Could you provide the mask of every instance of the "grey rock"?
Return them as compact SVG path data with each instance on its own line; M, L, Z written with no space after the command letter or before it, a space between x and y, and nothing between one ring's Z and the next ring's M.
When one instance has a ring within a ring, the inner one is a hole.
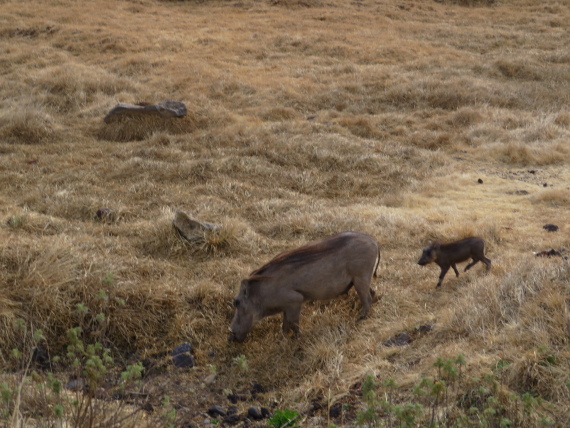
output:
M181 236L190 242L194 243L201 242L204 238L204 232L210 230L217 230L221 227L212 223L204 222L191 219L188 215L181 211L177 211L173 220L173 226Z
M120 117L131 117L145 115L152 115L165 118L179 118L185 116L187 112L185 104L179 101L165 100L156 104L139 105L124 103L119 103L108 112L104 119L105 123L110 123L116 120Z
M217 405L212 405L208 410L208 415L215 418L219 416L225 416L228 414L227 413L222 407Z

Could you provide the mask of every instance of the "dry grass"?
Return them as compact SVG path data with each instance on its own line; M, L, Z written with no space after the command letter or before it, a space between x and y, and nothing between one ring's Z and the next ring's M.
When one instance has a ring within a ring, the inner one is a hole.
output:
M179 423L200 422L210 404L225 405L224 389L241 394L256 382L267 392L238 405L240 413L252 404L308 411L316 401L325 409L339 402L352 405L345 422L349 426L362 403L352 387L369 373L397 379L400 400L413 400L412 386L425 376L434 376L434 358L466 355L468 378L489 373L501 360L510 363L501 373L504 403L517 413L507 394L529 392L546 400L557 426L567 425L570 327L568 261L561 258L534 258L533 251L569 249L570 112L569 5L559 2L460 0L425 2L220 1L1 1L0 50L0 362L11 369L10 349L26 345L12 324L19 318L44 331L51 356L63 352L68 327L94 327L96 313L106 313L105 338L121 361L144 357L154 362L180 342L192 341L198 366L194 371L155 370L147 380L155 406L164 394L176 401ZM380 297L367 320L356 323L359 304L354 294L332 302L306 304L301 317L302 336L296 341L282 337L279 317L262 319L244 345L226 343L227 328L233 314L231 303L241 279L279 252L348 228L370 233L379 239L382 256L376 288ZM493 267L487 276L479 265L457 278L449 273L441 290L435 291L438 268L417 266L422 247L431 239L452 240L471 235L484 237ZM117 103L155 103L167 99L181 100L189 109L184 119L125 119L106 125L101 118ZM171 223L177 209L220 226L192 244L176 235ZM433 329L402 348L383 346L390 337L429 324ZM325 426L328 418L325 410L303 415L305 426ZM203 386L210 365L217 367L217 379L208 387ZM21 405L28 418L35 418L33 396ZM245 354L249 369L241 370L233 359ZM541 228L546 223L558 224L561 230L552 234ZM88 307L87 315L76 312L78 303ZM456 394L468 396L470 384ZM107 299L96 297L104 289Z

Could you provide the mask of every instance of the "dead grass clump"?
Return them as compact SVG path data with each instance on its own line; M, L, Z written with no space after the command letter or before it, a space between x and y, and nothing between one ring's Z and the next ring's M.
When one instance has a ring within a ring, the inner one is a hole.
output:
M411 138L411 143L418 147L433 150L447 149L452 147L456 145L451 134L447 132L422 131L414 133Z
M468 127L481 122L483 119L483 115L480 110L472 107L463 107L458 110L452 114L450 116L446 122L455 127Z
M254 245L257 241L254 234L245 223L231 219L227 219L220 224L219 228L194 230L190 241L181 236L171 224L175 214L167 208L162 214L161 218L154 222L141 241L140 248L144 253L153 257L163 258L196 257L200 258L228 256L234 254L239 254Z
M467 7L473 7L492 6L496 4L498 0L435 0L437 3L457 5Z
M527 143L510 141L509 143L503 144L489 144L486 149L487 155L492 155L496 157L506 164L511 165L525 166L534 165L549 165L558 164L564 162L568 159L568 149L565 144L555 142L546 144L534 143Z
M303 212L303 210L291 210L281 216L277 224L272 222L259 228L260 232L265 234L274 239L278 238L290 240L300 238L304 240L313 240L320 239L326 236L343 231L350 230L366 232L370 228L367 228L364 220L351 214L350 210L341 208L325 209L319 209L316 205L314 210L307 212Z
M32 212L23 212L12 216L6 221L7 226L13 229L19 229L31 234L46 235L57 235L65 230L65 223L59 219L53 217Z
M278 121L293 120L299 117L299 115L294 109L285 107L270 107L272 108L262 110L259 116L262 120L267 121L276 122Z
M5 285L3 291L7 305L2 309L3 315L3 323L7 329L3 331L2 335L6 334L14 339L6 325L21 317L35 329L42 329L45 336L54 350L61 346L65 338L63 334L67 328L71 328L71 323L73 319L73 303L78 303L77 298L82 269L80 259L76 258L76 253L65 240L49 238L52 242L46 249L41 243L34 247L19 245L17 249L5 248L2 253L2 263L7 270L4 276Z
M507 164L522 165L524 166L529 165L536 163L536 159L531 149L527 144L519 142L512 142L501 146L499 150L500 155L500 159Z
M39 92L38 98L42 100L42 104L58 113L70 113L81 109L97 101L100 96L113 96L123 91L135 91L135 85L128 79L115 77L104 70L81 64L68 63L64 66L53 66L42 69L35 74L27 78L27 83Z
M567 377L566 369L570 363L570 354L566 351L555 351L546 346L540 346L536 348L525 352L518 356L515 361L504 369L504 376L509 386L520 393L529 392L550 401L566 401L570 398L569 390L566 384L568 380Z
M495 260L490 275L474 282L458 304L461 309L455 309L449 324L450 328L457 329L467 335L483 335L483 337L495 337L498 331L508 332L509 340L535 346L560 344L561 337L566 337L562 342L567 342L567 321L564 317L548 315L560 312L564 298L554 299L548 297L554 289L560 296L568 293L564 286L568 272L568 265L546 264L535 258L527 258L515 265L502 276L499 271L505 268L501 264L508 262ZM532 308L549 306L547 310L537 312Z
M39 144L54 141L59 135L57 126L52 117L43 111L41 107L30 106L24 107L16 107L13 111L3 114L0 118L0 137L4 142L24 144Z
M122 142L134 141L138 141L150 138L157 133L178 135L191 133L197 129L197 122L190 112L184 118L161 118L152 116L140 117L123 117L108 124L102 124L96 135L102 140Z
M336 122L340 125L347 128L350 132L356 136L363 138L378 138L382 136L382 134L376 126L372 122L370 118L359 116L355 117L345 117L341 118Z
M321 7L324 3L320 0L270 0L270 4L274 6L278 6L286 8L293 8L291 9L300 8L306 8Z
M550 189L531 195L530 200L534 203L540 203L549 205L556 208L561 208L570 206L570 189Z
M554 119L554 123L559 126L567 128L570 127L570 111L564 110L560 112L559 112Z
M503 59L496 62L495 66L503 76L512 79L539 81L545 78L544 73L538 66L533 66L531 63L512 60Z
M210 256L225 256L233 254L238 254L249 246L244 243L253 237L253 235L245 224L241 222L233 220L228 220L221 225L219 229L209 230L205 231L203 241L198 245L197 250L199 253Z

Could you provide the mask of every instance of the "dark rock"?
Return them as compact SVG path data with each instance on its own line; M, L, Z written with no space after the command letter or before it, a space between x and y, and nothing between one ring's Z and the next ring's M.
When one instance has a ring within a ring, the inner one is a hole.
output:
M383 343L383 345L388 347L393 346L403 346L408 344L412 341L411 340L409 336L406 332L403 332L391 338Z
M251 388L250 392L252 395L253 396L257 395L259 393L264 393L265 391L264 387L262 385L258 383L254 383Z
M226 416L223 420L223 422L230 425L235 425L241 421L242 419L240 415L236 414Z
M141 409L150 413L154 412L154 408L152 404L150 402L146 402L141 408Z
M227 415L227 413L222 407L215 405L214 405L210 407L207 412L208 414L209 415L214 418L218 416L222 416L222 417Z
M171 354L172 356L176 356L176 355L185 353L189 353L192 351L192 347L190 343L186 342L186 343L181 344L174 348Z
M272 414L269 409L265 408L266 407L261 407L261 413L262 417L266 419L271 417L272 415Z
M529 170L527 171L531 174L535 174L536 172L536 170Z
M536 256L541 257L551 257L555 256L562 257L562 253L553 249L549 250L551 251L542 251L536 254Z
M179 368L189 368L194 367L195 362L194 358L191 354L192 347L190 343L183 343L175 348L171 353L172 357L172 361L175 366Z
M76 379L69 381L65 386L65 388L74 391L81 391L87 388L88 384L82 379Z
M190 368L194 367L195 363L194 359L192 355L184 354L180 354L175 356L174 356L172 360L174 365L179 368Z
M99 208L96 212L96 214L95 219L99 221L109 222L113 220L114 216L112 212L109 208Z
M416 328L415 330L420 333L426 333L433 330L433 328L431 325L425 324L427 325L422 325Z
M262 414L261 413L258 408L251 406L248 410L248 417L255 420L262 420L263 418Z
M330 408L329 413L330 417L333 418L337 418L341 415L342 411L342 405L341 403L337 403Z
M37 364L38 367L45 370L49 368L51 364L47 350L41 346L38 346L34 348L32 356L32 361Z
M480 184L483 184L483 180L480 178L476 181Z
M239 400L240 401L244 401L247 399L243 396L242 396L235 394L232 393L227 395L228 400L233 404L237 404Z
M543 230L544 229L550 232L554 232L558 231L559 227L557 225L551 224L547 224L543 226Z
M547 183L543 183L543 187L547 187L549 185Z

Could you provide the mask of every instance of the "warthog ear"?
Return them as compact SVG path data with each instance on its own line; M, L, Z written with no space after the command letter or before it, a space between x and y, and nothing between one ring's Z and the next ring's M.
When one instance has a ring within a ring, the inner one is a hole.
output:
M437 242L433 243L431 247L432 247L433 250L439 250L441 245L440 242Z

